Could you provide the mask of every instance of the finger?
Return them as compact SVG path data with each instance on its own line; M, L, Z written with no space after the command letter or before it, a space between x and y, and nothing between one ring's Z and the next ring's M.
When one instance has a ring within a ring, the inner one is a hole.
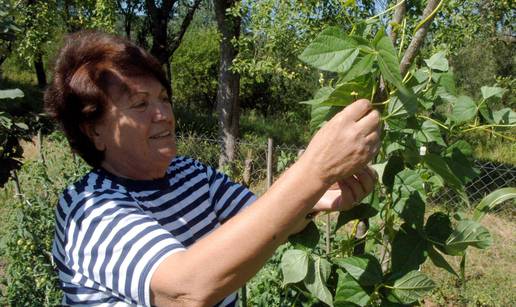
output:
M367 195L373 190L375 182L375 179L372 173L371 171L370 173L369 167L366 167L356 174L358 181L362 187L364 194L360 195L359 201L360 200Z
M377 154L381 146L380 138L379 134L375 131L373 131L373 132L366 136L366 145L367 143L369 147L369 151L371 155L372 156L373 156Z
M356 175L353 175L348 177L343 180L343 183L347 184L351 191L353 196L353 202L358 202L364 194L365 193Z
M371 110L371 111L357 121L358 129L360 129L364 132L364 136L374 132L378 132L379 130L380 118L380 113L376 110Z
M348 106L342 111L341 110L342 115L347 116L350 120L357 121L359 120L365 115L372 109L372 105L371 104L368 100L364 99L361 99L354 102Z
M352 190L347 183L343 180L338 183L341 191L341 199L338 210L342 210L343 207L351 207L355 203L355 199L354 194Z

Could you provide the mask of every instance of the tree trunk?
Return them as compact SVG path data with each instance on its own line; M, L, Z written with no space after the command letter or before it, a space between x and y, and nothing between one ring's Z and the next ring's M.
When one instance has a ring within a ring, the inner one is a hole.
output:
M227 162L235 160L235 153L236 141L239 129L239 117L240 113L239 98L240 75L230 70L233 59L237 56L238 51L232 43L232 39L239 39L241 18L232 16L226 14L227 9L236 3L236 0L222 0L214 2L215 11L218 28L222 36L220 47L220 62L219 77L217 95L217 109L219 116L219 121L220 135L222 142L221 154L219 161L219 167L224 166Z
M38 54L34 62L38 85L39 88L42 88L46 87L47 83L44 67L42 58L41 54Z
M402 60L400 66L402 77L406 74L423 43L426 37L429 28L432 22L435 15L430 18L417 30L405 52ZM427 4L423 12L422 20L425 20L437 7L440 1L436 0L428 0Z
M406 12L406 4L405 0L398 0L398 8L397 6L393 15L392 24L396 26L391 26L390 37L395 47L396 45L397 38L398 32L398 28L401 24Z

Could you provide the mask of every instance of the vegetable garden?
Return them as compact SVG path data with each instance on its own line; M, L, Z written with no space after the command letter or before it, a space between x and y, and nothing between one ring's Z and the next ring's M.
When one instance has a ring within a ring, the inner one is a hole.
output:
M458 12L461 4L454 1L401 1L385 1L381 11L379 2L347 1L322 3L309 1L298 5L296 1L252 3L235 1L226 14L243 19L248 34L232 42L241 49L233 62L234 71L242 75L243 106L257 100L249 109L265 114L281 110L285 117L310 125L310 132L295 128L297 135L314 133L331 117L356 99L367 98L382 115L382 145L373 165L379 175L379 182L371 195L350 211L319 217L302 232L293 236L277 252L265 267L241 292L241 304L253 306L401 306L421 304L442 286L426 272L442 271L459 292L459 304L483 303L466 297L470 263L477 262L478 250L489 249L493 242L488 213L502 203L513 211L516 187L510 185L492 192L477 203L470 203L465 186L480 173L474 162L475 145L467 141L481 133L486 138L499 140L514 150L516 119L513 99L512 76L479 86L474 91L464 92L464 79L458 78L450 54L461 49L450 40L445 46L424 46L425 41L442 41L455 34L442 29L437 20L446 20L445 12ZM48 123L42 113L14 111L5 105L28 98L38 100L13 86L16 77L8 75L5 81L0 78L0 195L0 279L0 304L16 306L53 306L59 304L61 297L51 251L54 230L53 211L61 191L88 171L86 164L70 152L64 136ZM19 49L23 57L36 61L41 54L26 55L39 49L48 33L15 16L11 6L2 4L0 8L1 50ZM167 72L190 80L181 63L190 63L196 75L196 89L189 89L187 81L171 80L188 113L192 100L204 99L203 104L210 106L218 71L212 67L194 67L200 57L208 56L205 52L187 56L178 48L177 65ZM238 150L245 152L243 161L235 159L220 168L259 191L265 190L265 178L253 179L244 173L252 161L262 171L252 141L265 139L255 122L242 132L244 141ZM129 8L131 1L116 1L122 4L116 11L112 2L94 1L91 7L76 7L95 13L73 20L79 28L87 24L117 29L111 18ZM185 136L178 144L180 154L190 154L206 162L216 163L221 152L218 144L203 143ZM430 201L445 189L450 189L460 196L462 205L458 208L430 205ZM214 129L204 119L178 119L179 131L199 128L211 136ZM275 160L279 172L296 160L296 154L284 151ZM217 36L216 30L199 22L196 34ZM23 150L32 139L40 146L37 157ZM312 98L300 93L300 88L315 87L319 86ZM293 29L297 41L293 45L282 31ZM41 15L49 27L48 11L55 2L50 1ZM17 36L28 28L33 35L17 43ZM210 19L211 1L207 1L202 20ZM289 101L281 105L268 105L267 98ZM514 239L510 236L508 251L514 261ZM142 1L134 1L141 11L148 15ZM500 2L498 10L504 11L511 5ZM306 144L307 139L300 136L295 145ZM270 117L264 116L265 125L273 126ZM256 35L263 32L267 37L261 42ZM501 28L506 21L503 16L497 22ZM510 296L507 303L488 301L487 305L510 303ZM198 113L209 113L200 105ZM509 269L508 282L515 278ZM189 15L179 9L177 16ZM251 121L249 114L240 121ZM28 4L25 12L32 12Z

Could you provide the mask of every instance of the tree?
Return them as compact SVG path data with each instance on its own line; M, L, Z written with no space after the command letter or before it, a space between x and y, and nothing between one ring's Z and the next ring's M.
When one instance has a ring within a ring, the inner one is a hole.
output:
M131 39L131 33L133 26L134 19L136 18L136 14L138 11L142 11L143 7L143 0L117 0L116 2L118 11L123 17L124 28L127 39Z
M239 74L231 70L232 63L236 56L238 51L233 41L238 39L240 34L240 26L241 20L239 16L227 13L235 4L237 0L221 0L214 3L215 12L218 28L221 34L220 53L220 61L219 78L217 94L217 109L219 116L219 120L220 136L222 140L222 148L219 163L220 168L224 167L226 163L234 160L235 152L236 140L238 136L240 108L239 103L239 96L240 78Z
M152 42L151 53L159 60L161 64L166 66L167 77L171 80L170 58L178 47L192 19L197 8L199 7L201 0L188 1L170 0L157 1L155 0L145 0L145 8L149 19L152 38ZM186 9L178 30L174 33L169 33L169 22L174 18L181 18L179 14L181 9Z

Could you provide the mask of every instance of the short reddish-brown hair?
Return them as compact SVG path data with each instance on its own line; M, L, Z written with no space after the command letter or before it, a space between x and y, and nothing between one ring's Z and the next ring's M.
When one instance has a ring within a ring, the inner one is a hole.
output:
M82 131L81 126L85 124L93 124L102 119L108 102L108 96L109 76L114 72L124 77L148 76L156 79L164 86L170 97L171 91L170 84L166 78L159 61L146 51L126 39L96 31L87 30L75 33L67 36L56 60L52 82L45 92L44 98L45 108L48 114L57 120L63 129L73 151L77 152L87 163L94 167L99 167L104 158L104 152L98 150L86 134Z

